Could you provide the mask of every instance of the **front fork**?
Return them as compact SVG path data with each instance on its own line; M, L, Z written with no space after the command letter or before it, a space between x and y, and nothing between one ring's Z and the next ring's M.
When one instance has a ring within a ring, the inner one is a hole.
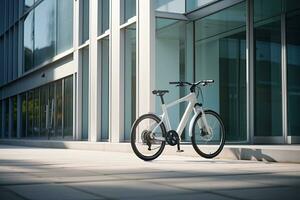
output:
M201 104L196 104L195 109L195 114L199 115L197 114L201 113L201 120L198 120L197 123L200 130L201 128L208 132L208 134L211 134L211 129L208 124L207 122L207 118L206 117L205 112Z

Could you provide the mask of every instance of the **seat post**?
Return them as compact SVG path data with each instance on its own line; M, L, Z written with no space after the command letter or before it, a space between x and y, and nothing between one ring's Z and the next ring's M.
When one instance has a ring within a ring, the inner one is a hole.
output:
M161 103L164 104L165 104L163 97L163 95L160 95Z

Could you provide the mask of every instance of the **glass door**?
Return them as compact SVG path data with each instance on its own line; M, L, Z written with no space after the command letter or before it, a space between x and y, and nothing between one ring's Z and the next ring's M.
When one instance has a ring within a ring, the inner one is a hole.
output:
M271 7L268 2L262 0L255 0L254 3L254 81L254 143L284 143L282 113L283 115L282 108L282 62L282 42L281 0L276 0L273 2Z

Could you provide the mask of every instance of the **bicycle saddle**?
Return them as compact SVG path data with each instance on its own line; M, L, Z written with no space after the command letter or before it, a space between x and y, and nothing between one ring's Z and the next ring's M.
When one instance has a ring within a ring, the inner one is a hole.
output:
M159 96L162 96L167 93L169 93L169 91L167 90L154 90L153 89L152 94Z

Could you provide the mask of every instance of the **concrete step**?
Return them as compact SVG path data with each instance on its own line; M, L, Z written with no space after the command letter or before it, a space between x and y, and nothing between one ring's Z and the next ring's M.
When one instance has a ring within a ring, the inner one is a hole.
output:
M219 156L215 159L245 160L253 160L271 162L279 162L300 163L300 145L225 145L223 150ZM46 148L64 148L68 149L91 150L133 153L130 143L120 143L100 142L78 141L70 141L48 140L41 140L19 139L0 139L0 144L23 146L37 147ZM191 144L182 144L180 148L184 150L184 152L178 153L176 147L166 146L163 155L176 155L185 156L200 157L194 150ZM208 145L203 147L207 149L210 147Z

